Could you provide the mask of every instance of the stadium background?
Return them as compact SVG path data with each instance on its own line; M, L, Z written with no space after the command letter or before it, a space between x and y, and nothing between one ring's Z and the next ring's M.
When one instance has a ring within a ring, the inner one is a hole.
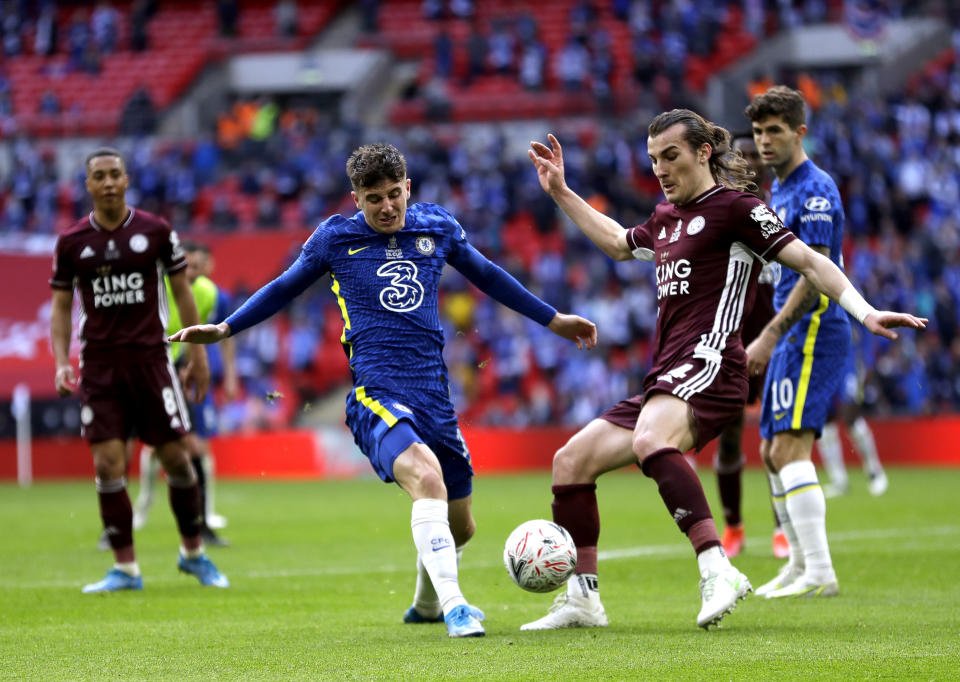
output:
M50 257L56 234L90 209L83 185L82 156L105 142L122 149L130 169L129 203L166 216L183 237L211 245L216 263L213 279L239 302L289 264L314 225L331 213L354 211L343 163L354 146L379 139L395 143L407 156L415 200L443 203L461 220L474 244L553 305L596 320L602 344L592 353L578 353L546 331L485 298L452 271L444 279L442 303L454 397L479 471L544 467L565 436L622 397L636 392L648 366L656 306L652 270L645 264L612 262L586 241L542 193L525 153L529 141L554 131L566 145L568 182L595 205L629 226L643 220L660 197L645 151L646 124L659 110L688 105L734 131L747 128L741 113L751 94L779 81L801 88L811 105L807 151L838 180L848 218L844 254L849 276L876 307L911 311L932 320L925 334L904 333L897 343L857 337L865 369L865 407L885 462L960 464L950 445L960 432L960 340L956 336L960 306L960 14L951 2L618 0L552 2L547 12L533 2L408 1L317 2L0 2L0 286L0 478L16 478L14 389L28 386L35 476L92 475L89 457L79 438L79 406L55 397L48 337ZM243 397L227 403L219 392L221 439L213 445L221 475L344 476L368 470L341 423L348 371L339 342L342 319L324 278L282 314L237 337ZM744 448L756 462L754 426Z

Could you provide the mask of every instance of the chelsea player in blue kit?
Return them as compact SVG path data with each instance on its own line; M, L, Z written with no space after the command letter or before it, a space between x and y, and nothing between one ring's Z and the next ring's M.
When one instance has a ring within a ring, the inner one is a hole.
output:
M444 266L449 263L486 294L586 349L596 345L596 325L582 317L558 313L470 245L465 231L445 208L432 204L408 204L411 185L403 155L391 145L375 144L357 148L346 163L359 213L349 218L337 214L323 222L305 244L297 261L277 279L260 289L222 324L193 326L172 336L171 340L210 344L257 324L282 308L328 271L344 324L341 341L351 369L353 388L346 400L346 421L358 445L382 480L396 482L413 498L411 524L418 555L418 574L414 603L404 616L405 623L445 621L450 637L484 636L481 611L467 603L458 584L458 554L476 530L471 510L473 468L449 395L448 372L442 358L443 338L438 309L438 282Z
M772 598L799 596L833 596L839 592L825 530L826 504L811 457L814 440L820 437L833 397L839 387L851 344L851 331L846 312L793 271L785 268L775 290L774 305L778 312L748 349L748 371L759 373L768 363L761 418L761 455L769 473L774 504L791 547L789 560L774 579L757 589L757 594ZM776 177L771 188L771 207L801 240L842 268L841 250L844 216L840 195L833 179L808 158L801 143L806 132L804 99L798 91L778 85L755 97L746 110L763 163L773 169Z

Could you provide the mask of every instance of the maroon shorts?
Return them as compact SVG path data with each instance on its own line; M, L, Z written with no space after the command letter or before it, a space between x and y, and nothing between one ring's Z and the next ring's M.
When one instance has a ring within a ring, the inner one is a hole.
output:
M179 439L189 431L190 425L189 411L172 363L163 355L137 364L125 363L84 362L78 391L81 402L81 434L90 443L114 439L126 439L134 435L149 445L157 446Z
M698 452L723 431L726 426L742 414L748 389L746 376L742 369L729 367L727 362L716 364L697 358L687 358L657 375L649 374L644 383L644 392L618 403L599 417L633 431L643 405L648 398L656 392L674 395L686 401L691 407L695 419L696 441L695 447Z

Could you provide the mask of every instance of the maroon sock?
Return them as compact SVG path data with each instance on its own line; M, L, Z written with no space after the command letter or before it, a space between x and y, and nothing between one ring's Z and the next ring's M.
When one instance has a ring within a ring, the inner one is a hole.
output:
M664 448L648 455L641 464L642 472L657 482L660 494L669 512L673 517L681 531L687 534L697 554L713 546L721 546L713 521L711 513L698 477L677 448ZM710 520L709 524L699 523ZM690 532L695 525L695 533Z
M133 514L131 503L125 485L125 479L102 481L98 478L96 484L98 494L100 513L111 547L115 553L119 552L124 555L117 560L132 560L133 532L132 526Z
M742 496L742 479L743 461L742 457L732 464L723 463L718 461L716 467L719 495L723 510L725 521L728 526L739 526L742 520L741 514Z
M569 532L577 549L577 573L597 574L597 547L600 529L599 513L596 497L596 483L584 484L555 485L551 488L555 498L552 504L553 520Z
M181 535L185 542L186 549L195 549L191 545L199 546L199 536L203 520L201 496L199 485L195 480L185 486L179 481L170 477L168 481L169 487L169 500Z

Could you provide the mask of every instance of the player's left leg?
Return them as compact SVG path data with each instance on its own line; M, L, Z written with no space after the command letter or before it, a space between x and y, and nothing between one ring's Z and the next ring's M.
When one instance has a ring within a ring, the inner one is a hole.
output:
M156 453L165 471L168 480L170 505L175 517L181 538L178 567L181 572L193 574L204 586L229 587L229 581L206 556L201 535L203 523L202 503L199 485L183 439L165 442L156 448Z
M738 418L726 426L719 436L715 466L719 495L726 525L721 539L721 543L728 557L733 558L740 553L744 545L745 534L741 516L742 502L742 476L744 459L741 447L744 417L742 412Z
M719 623L752 589L747 577L731 565L722 548L715 524L699 479L683 458L682 453L698 445L700 439L693 411L687 402L670 394L658 392L648 396L640 413L633 436L633 449L643 473L657 482L659 491L668 511L682 532L687 535L696 554L701 576L700 586L702 606L697 618L697 625L706 629Z
M799 550L803 555L803 573L790 584L766 593L767 598L799 596L832 596L838 593L837 581L828 545L826 530L826 503L811 457L812 448L815 432L811 429L781 431L774 434L770 448L770 459L782 487L785 513L794 532ZM795 551L791 537L791 552Z

